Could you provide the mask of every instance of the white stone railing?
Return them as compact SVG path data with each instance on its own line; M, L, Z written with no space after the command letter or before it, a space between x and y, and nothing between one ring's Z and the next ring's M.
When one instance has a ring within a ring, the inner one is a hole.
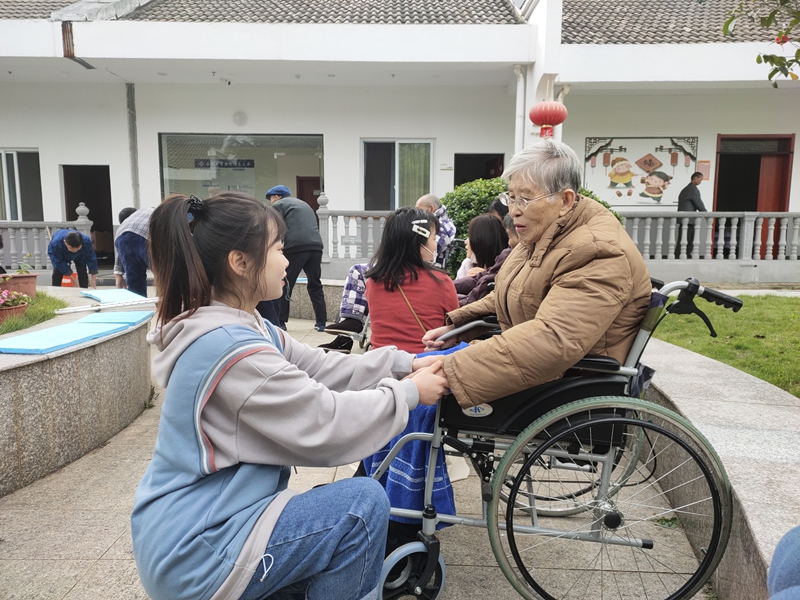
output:
M392 211L332 211L327 208L329 200L323 193L318 197L319 207L317 214L319 221L320 232L324 242L323 263L328 263L339 260L343 260L352 264L359 262L367 262L372 257L381 237L385 220Z
M744 212L648 212L624 212L626 229L644 257L653 260L683 260L688 259L744 261L798 260L798 250L800 246L800 213Z
M51 265L47 251L47 247L53 234L60 229L75 229L89 236L92 223L87 217L89 209L81 202L76 210L79 218L75 221L0 221L0 233L3 239L3 248L0 252L0 264L8 268L17 269L20 263L25 263L37 270L50 269Z

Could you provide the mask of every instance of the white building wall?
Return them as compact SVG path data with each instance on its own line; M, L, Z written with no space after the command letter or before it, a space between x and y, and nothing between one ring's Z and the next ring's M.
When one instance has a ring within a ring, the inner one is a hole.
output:
M65 215L61 165L108 165L111 179L112 214L116 215L124 206L133 206L127 123L126 92L124 84L31 84L4 84L0 89L0 147L10 149L35 149L39 151L44 214L44 220L74 220L76 215Z
M506 87L347 87L228 85L139 85L136 89L141 206L158 204L161 196L158 133L297 134L323 134L325 191L332 210L358 210L363 208L361 139L433 139L433 192L441 196L453 188L453 161L455 153L504 153L509 160L514 149L514 97ZM236 126L231 118L237 110L247 114L247 124Z
M577 83L564 101L570 114L563 126L563 140L584 157L585 137L605 137L698 136L698 160L711 160L711 178L700 187L707 209L712 209L715 182L717 134L798 134L800 130L800 89L724 90L688 93L662 91L646 93L629 90L617 93L582 93ZM797 155L800 139L796 138L790 191L789 212L800 212L800 160ZM673 185L683 187L687 182L676 180Z

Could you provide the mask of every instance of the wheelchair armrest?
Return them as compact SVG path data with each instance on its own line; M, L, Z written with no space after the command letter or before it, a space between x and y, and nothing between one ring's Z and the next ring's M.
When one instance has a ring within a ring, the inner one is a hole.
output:
M605 372L616 372L620 370L621 364L616 359L607 356L593 355L587 355L572 367L574 369L580 369Z
M487 315L479 320L473 321L445 333L436 340L439 341L444 341L460 335L460 334L475 328L497 328L498 320L496 315Z

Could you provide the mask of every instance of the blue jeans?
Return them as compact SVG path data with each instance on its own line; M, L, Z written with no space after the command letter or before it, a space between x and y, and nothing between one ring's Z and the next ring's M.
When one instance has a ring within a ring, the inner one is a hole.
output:
M769 570L767 583L771 599L778 600L800 600L800 525L786 533L776 546Z
M147 296L147 277L146 272L149 267L149 259L146 238L131 232L123 232L115 241L115 247L120 256L128 290L145 297Z
M347 479L313 489L290 500L278 519L265 551L264 557L240 600L346 600L377 599L377 586L384 556L390 504L384 490L377 481L363 477Z

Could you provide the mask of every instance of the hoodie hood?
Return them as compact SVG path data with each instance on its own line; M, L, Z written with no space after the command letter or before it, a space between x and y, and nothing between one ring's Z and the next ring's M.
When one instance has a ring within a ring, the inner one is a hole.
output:
M185 350L200 337L218 328L231 325L247 326L265 335L265 329L260 316L236 309L219 302L213 302L210 306L202 307L186 318L183 313L162 326L157 326L147 334L147 342L155 347L161 352L153 358L152 371L158 385L165 388L169 380L174 365Z

